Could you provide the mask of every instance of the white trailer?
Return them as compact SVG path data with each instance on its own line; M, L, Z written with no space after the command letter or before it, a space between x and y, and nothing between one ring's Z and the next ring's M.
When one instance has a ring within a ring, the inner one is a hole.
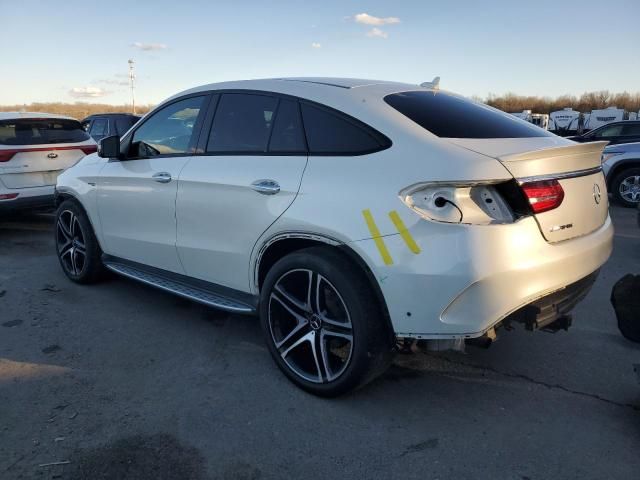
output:
M510 114L516 117L526 121L529 122L531 121L532 111L530 110L523 110L522 112L512 113Z
M512 113L510 114L516 117L538 126L546 130L548 127L549 115L545 114L540 114L534 113L530 110L523 110L522 112Z
M615 106L611 106L604 109L592 110L589 120L585 124L585 130L592 130L606 124L617 121L627 120L629 116L628 113L624 109L620 109Z
M546 130L548 130L549 122L549 115L547 114L541 114L533 113L532 115L531 113L531 118L530 122L535 125Z
M562 136L574 135L578 133L581 113L572 109L571 107L566 107L561 110L552 112L550 114L549 127L549 131Z

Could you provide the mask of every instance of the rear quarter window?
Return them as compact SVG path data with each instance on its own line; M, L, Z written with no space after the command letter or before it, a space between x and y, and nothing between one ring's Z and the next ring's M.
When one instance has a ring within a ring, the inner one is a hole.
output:
M391 143L386 137L359 121L324 108L314 106L303 102L301 108L305 132L310 155L360 155L375 152L389 147Z
M554 135L539 127L519 120L508 114L485 105L474 102L458 96L439 91L411 91L388 95L384 98L385 102L411 120L438 137L449 138L519 138L552 136Z
M4 120L0 121L0 144L5 145L34 145L67 143L77 143L85 141L90 138L78 121L66 119L17 119L13 120Z

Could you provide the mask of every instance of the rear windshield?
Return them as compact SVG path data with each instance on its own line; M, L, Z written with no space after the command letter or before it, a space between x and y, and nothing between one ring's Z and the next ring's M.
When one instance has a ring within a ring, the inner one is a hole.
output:
M388 95L384 98L385 102L413 121L438 137L449 138L516 138L552 136L552 134L541 128L521 121L510 115L485 105L474 102L458 96L438 91L412 91Z
M0 144L5 145L33 145L83 142L91 137L82 129L80 122L75 120L63 119L15 119L13 120L4 120L0 121Z

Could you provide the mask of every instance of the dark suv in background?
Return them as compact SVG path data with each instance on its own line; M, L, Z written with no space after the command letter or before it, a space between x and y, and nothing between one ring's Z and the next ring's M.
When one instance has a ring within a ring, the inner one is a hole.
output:
M97 142L106 137L115 135L119 136L123 136L141 117L137 115L122 113L105 113L103 114L96 114L86 117L81 123L84 130Z
M571 140L582 143L596 141L609 141L609 144L620 144L636 142L640 142L640 121L628 121L622 121L609 123L579 136L567 137Z

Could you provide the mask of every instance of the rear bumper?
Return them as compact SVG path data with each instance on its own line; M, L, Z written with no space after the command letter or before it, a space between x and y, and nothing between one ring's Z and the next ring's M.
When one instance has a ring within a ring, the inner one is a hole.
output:
M607 261L612 249L613 229L609 216L598 230L581 237L551 244L545 241L534 218L525 218L513 224L480 226L440 224L424 220L410 230L421 251L417 254L410 252L399 235L385 236L384 241L395 260L392 265L384 265L373 240L365 240L352 243L353 247L367 260L378 281L387 305L394 329L398 336L421 338L471 338L479 336L518 310L551 294L563 295L572 285L597 271ZM578 296L573 303L566 306L572 308L582 297Z
M0 186L0 194L18 194L17 198L0 200L0 212L9 212L21 210L28 210L54 208L54 186L46 186L44 187L39 187L23 189L6 189Z
M565 328L570 325L570 319L569 314L574 307L582 300L586 297L598 276L599 270L558 291L545 296L517 310L504 319L504 323L514 322L523 323L528 330L545 329L553 331L557 328L553 326L558 320L563 318L568 319L564 324Z

